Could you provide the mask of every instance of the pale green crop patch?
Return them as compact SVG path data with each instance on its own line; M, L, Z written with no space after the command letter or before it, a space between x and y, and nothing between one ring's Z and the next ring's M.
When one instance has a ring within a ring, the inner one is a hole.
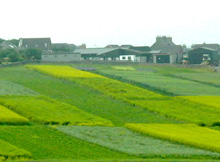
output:
M98 126L94 127L86 126L63 126L56 128L59 130L67 134L83 140L97 144L122 152L134 155L145 157L170 157L168 156L176 157L180 157L203 156L216 156L220 154L215 153L208 151L193 148L182 145L170 143L170 142L145 136L142 135L121 127L102 127Z
M32 90L27 88L15 83L8 81L0 80L0 96L7 95L25 96L28 96L26 95L31 96L39 94L37 93Z

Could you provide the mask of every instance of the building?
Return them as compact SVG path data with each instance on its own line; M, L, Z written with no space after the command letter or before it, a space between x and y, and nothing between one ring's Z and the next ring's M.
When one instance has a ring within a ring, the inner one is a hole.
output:
M77 47L77 46L73 44L61 43L52 43L52 50L55 52L70 52L70 53L74 51Z
M204 55L208 55L211 60L210 59L210 64L217 65L218 63L219 55L218 51L210 48L200 47L201 48L197 48L189 51L188 54L188 59L190 64L201 64L203 61Z
M52 48L51 39L49 38L20 38L19 41L19 46L17 47L24 48L38 48L44 51L45 50L52 50Z
M202 44L195 44L191 46L192 49L205 48L214 49L212 50L218 51L219 55L220 53L220 49L219 44L208 44L204 43Z
M81 59L81 55L78 53L68 53L62 52L64 53L60 52L56 53L52 52L54 53L43 53L42 56L42 61L45 62L67 62L80 61Z
M169 63L173 64L177 63L181 63L182 58L183 54L183 50L181 46L182 45L177 45L172 41L172 37L162 36L163 37L160 36L156 37L156 41L150 48L155 51L161 51L158 53L154 53L153 56L154 63Z

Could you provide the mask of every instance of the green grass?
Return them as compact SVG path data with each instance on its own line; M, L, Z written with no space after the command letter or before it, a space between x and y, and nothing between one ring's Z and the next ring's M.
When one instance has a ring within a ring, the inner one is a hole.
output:
M0 105L0 124L16 124L14 125L26 124L28 123L28 119L25 119L27 118L21 116L10 110Z
M191 159L194 155L197 159L199 155L200 156L215 156L220 155L212 152L188 147L181 145L175 144L165 141L141 135L141 134L133 132L125 128L119 127L102 127L98 126L94 127L84 126L63 126L56 128L59 130L67 134L86 141L94 143L119 151L130 154L136 155L140 155L143 157L159 157L166 158L173 157L171 158L177 157L182 158L187 157L191 157Z
M198 95L200 96L204 95L209 96L219 96L220 94L220 88L213 87L209 85L206 85L199 83L187 80L165 76L159 73L142 71L126 71L126 72L115 70L99 70L101 73L115 76L120 77L123 79L130 80L136 82L141 83L148 86L159 89L162 91L165 91L171 93L175 95L188 96L194 96ZM198 73L198 75L203 75L200 73ZM187 73L187 75L189 74L191 73Z
M13 82L2 80L0 80L0 96L5 95L24 95L22 96L27 95L37 95L37 93L32 90L29 89L18 84L13 83ZM4 75L2 78L6 79L5 78Z
M155 158L151 159L146 159L130 160L39 160L25 161L28 162L219 162L219 160L211 159L206 160L204 159L164 159ZM25 162L23 161L6 161L9 162Z
M97 125L112 126L112 123L109 121L96 116L90 114L79 109L78 108L68 104L59 102L56 101L44 96L38 96L34 97L30 96L9 96L5 97L0 97L0 104L1 104L22 115L33 121L46 124L59 124L64 125L62 124L69 125Z
M38 72L32 71L21 66L19 67L15 67L5 68L0 71L0 77L4 77L7 80L12 81L18 84L20 84L33 90L41 94L48 96L61 102L65 102L75 106L81 109L90 113L109 120L113 122L113 124L117 126L121 126L128 122L131 123L179 123L178 121L171 119L165 117L151 112L143 108L131 106L130 104L122 102L122 101L114 99L110 97L83 85L65 80L59 79L42 74Z
M28 152L13 145L9 143L2 140L1 139L0 137L0 159L4 160L3 159L3 158L10 159L15 159L20 157L27 158L31 157L31 153Z
M197 126L193 124L126 124L126 127L132 130L151 136L183 144L196 147L199 148L216 152L220 153L220 132L212 129L203 127Z
M207 83L215 85L218 85L220 88L220 73L174 73L173 75L184 78L191 80L195 80L195 81Z
M47 159L66 159L64 160L73 159L89 160L114 159L131 159L137 157L132 156L105 148L98 145L86 142L70 136L66 135L59 131L45 126L0 126L0 138L16 146L24 149L28 151L32 154L33 159L40 159L38 160Z

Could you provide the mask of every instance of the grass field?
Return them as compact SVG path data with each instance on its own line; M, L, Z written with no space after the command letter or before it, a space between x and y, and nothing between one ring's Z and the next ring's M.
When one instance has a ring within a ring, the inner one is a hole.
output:
M137 158L132 156L114 151L100 146L98 145L86 142L73 137L68 136L54 129L44 126L0 126L0 138L16 146L29 151L32 155L33 159L78 159L84 160L89 159L93 160L104 159L102 160L109 159L120 159Z
M114 99L103 94L88 87L85 88L85 86L74 82L59 79L36 72L25 68L21 66L19 67L15 67L5 68L0 71L0 77L3 77L8 80L16 82L16 83L32 89L37 92L46 96L48 96L58 101L67 103L75 106L81 109L90 113L109 120L113 122L114 125L118 126L122 126L126 123L179 123L179 121L173 120L157 114L153 113L146 109L138 107L131 106L131 105L122 101Z
M19 125L26 124L28 123L28 119L25 119L27 118L21 116L10 110L0 105L0 125L3 124L12 124Z
M0 104L1 104L22 115L33 121L46 124L51 124L72 125L99 125L112 126L112 123L109 121L96 116L90 114L79 109L78 108L68 104L59 102L56 101L44 96L39 96L35 97L29 96L22 97L24 96L15 96L17 97L12 96L6 97L0 97Z
M196 147L203 149L209 150L220 153L220 132L212 129L201 127L191 124L126 124L126 127L133 130L144 134L163 139L183 144Z
M220 155L212 152L188 147L181 145L175 144L162 140L157 139L150 137L144 136L138 133L133 132L125 128L121 127L104 127L96 126L98 127L80 126L62 126L57 128L59 130L67 134L89 142L95 143L115 150L130 154L136 155L140 155L143 157L167 157L165 158L172 157L177 157L181 158L188 157L194 157L198 158L198 156L213 156Z

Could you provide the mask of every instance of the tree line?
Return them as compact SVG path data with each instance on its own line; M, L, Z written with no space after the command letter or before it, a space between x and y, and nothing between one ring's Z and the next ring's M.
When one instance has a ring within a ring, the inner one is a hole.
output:
M41 49L33 48L22 49L16 48L18 45L19 40L14 39L10 40L5 40L0 38L0 64L2 64L6 63L6 64L10 62L19 62L31 60L33 61L37 61L41 59L42 51ZM3 49L1 45L4 41L6 41L11 44L16 46L15 47L15 48L9 48Z

